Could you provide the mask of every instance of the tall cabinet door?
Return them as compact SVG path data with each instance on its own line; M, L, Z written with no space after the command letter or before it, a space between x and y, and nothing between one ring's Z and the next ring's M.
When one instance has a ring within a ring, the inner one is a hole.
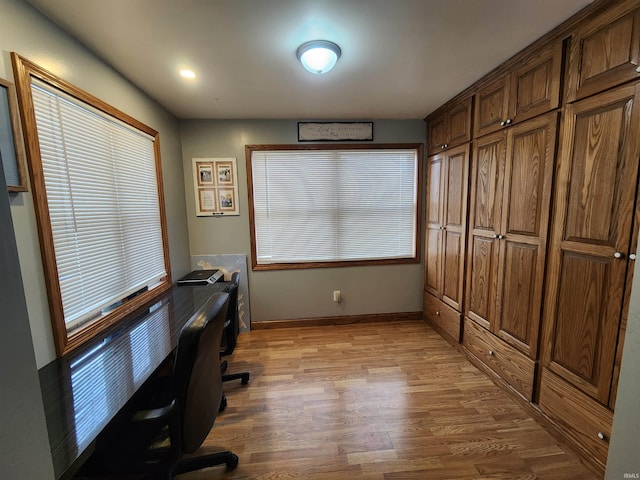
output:
M554 163L558 114L554 112L514 126L508 132L501 228L498 235L500 247L499 271L497 275L498 293L495 321L491 331L532 358L536 356L542 303L542 296L549 215Z
M467 194L469 151L469 143L428 158L428 194L425 263L426 261L425 290L459 312L462 308L464 269L464 251L466 236Z
M443 213L442 277L442 300L457 311L462 312L462 305L464 278L464 252L466 236L467 197L469 151L469 144L465 144L447 151L446 168L443 176L445 188L445 199Z
M621 87L567 106L562 145L559 161L555 215L550 251L545 318L543 364L562 378L606 406L609 402L628 265L627 256L636 250L631 243L638 171L640 119L639 101L640 88L637 84Z
M478 139L474 145L472 160L469 226L469 245L467 255L467 277L465 315L487 329L495 316L497 283L496 272L499 245L498 236L500 226L506 139L506 133L499 132Z
M443 230L443 202L444 196L442 176L444 169L445 158L444 154L440 154L428 157L427 164L427 180L428 184L427 197L426 229L425 252L425 277L424 290L440 298L441 286L442 259L440 254L442 242Z

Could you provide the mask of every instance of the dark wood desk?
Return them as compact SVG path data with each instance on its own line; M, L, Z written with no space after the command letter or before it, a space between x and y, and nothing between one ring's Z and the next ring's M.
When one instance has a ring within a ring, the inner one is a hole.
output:
M176 347L179 334L183 325L203 308L213 293L227 290L229 283L218 282L210 286L192 287L174 287L163 295L150 307L117 327L102 334L63 358L59 358L39 370L39 374L54 468L56 478L69 478L82 463L91 451L97 436Z

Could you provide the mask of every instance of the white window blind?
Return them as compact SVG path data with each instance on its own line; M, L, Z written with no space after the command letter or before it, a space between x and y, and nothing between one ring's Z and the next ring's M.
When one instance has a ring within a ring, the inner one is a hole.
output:
M416 149L387 149L345 150L253 150L251 158L255 236L257 264L319 262L413 258L416 254L417 208L417 181L418 159Z
M77 100L34 79L32 85L32 91L53 240L66 327L70 330L132 293L156 283L166 275L153 138Z

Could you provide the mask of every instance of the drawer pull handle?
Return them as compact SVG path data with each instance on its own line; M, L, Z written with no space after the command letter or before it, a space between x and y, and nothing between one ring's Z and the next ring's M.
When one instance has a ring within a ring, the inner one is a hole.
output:
M492 356L494 355L494 351L493 350L489 350L488 353L491 357Z

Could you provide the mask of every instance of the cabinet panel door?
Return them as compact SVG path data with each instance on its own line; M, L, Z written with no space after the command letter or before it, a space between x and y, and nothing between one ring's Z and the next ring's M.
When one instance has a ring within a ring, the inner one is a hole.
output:
M498 302L498 310L494 329L502 339L515 346L525 353L533 357L532 352L538 333L533 329L539 325L539 310L535 309L541 303L532 301L532 293L536 288L536 274L539 257L539 252L537 246L508 240L501 245L502 249L502 271L498 273L502 278L500 284L502 303Z
M460 105L451 109L448 115L448 137L447 142L449 146L454 146L471 141L471 99L470 99Z
M513 71L511 77L509 117L516 123L559 107L560 93L560 83L562 60L562 44L558 43L550 48L544 50L520 67Z
M486 87L475 95L476 101L474 129L474 136L477 137L494 132L502 128L501 122L505 120L508 116L509 82L505 76L492 84Z
M500 233L504 238L500 240L500 270L498 274L498 298L494 333L532 358L536 357L541 312L546 248L555 154L558 114L551 113L514 126L508 132L501 228Z
M427 195L426 233L425 248L425 280L424 289L436 297L440 297L441 283L441 253L443 218L443 194L442 175L444 160L444 153L427 158L427 180L428 184Z
M567 92L568 101L579 99L602 91L630 80L640 77L640 73L636 70L640 60L640 9L617 19L611 17L617 13L617 9L613 8L577 31L571 40L568 75Z
M455 309L461 312L462 308L464 277L464 251L466 239L467 209L468 187L469 143L448 151L444 178L445 184L444 226L443 247L442 253L443 257L442 280L442 300Z
M493 319L495 309L496 279L496 270L498 250L497 234L500 227L501 203L504 169L506 135L503 131L484 137L475 143L472 160L469 230L470 239L467 263L467 278L465 315L487 328Z
M427 129L428 135L428 153L436 153L441 152L447 142L448 136L448 116L444 114L429 121Z
M617 342L625 292L625 278L628 266L627 258L632 238L632 228L640 151L637 133L640 129L640 110L637 103L640 96L640 88L637 84L619 88L567 106L556 193L557 204L550 253L547 305L545 309L545 336L543 362L549 369L605 405L609 401Z

